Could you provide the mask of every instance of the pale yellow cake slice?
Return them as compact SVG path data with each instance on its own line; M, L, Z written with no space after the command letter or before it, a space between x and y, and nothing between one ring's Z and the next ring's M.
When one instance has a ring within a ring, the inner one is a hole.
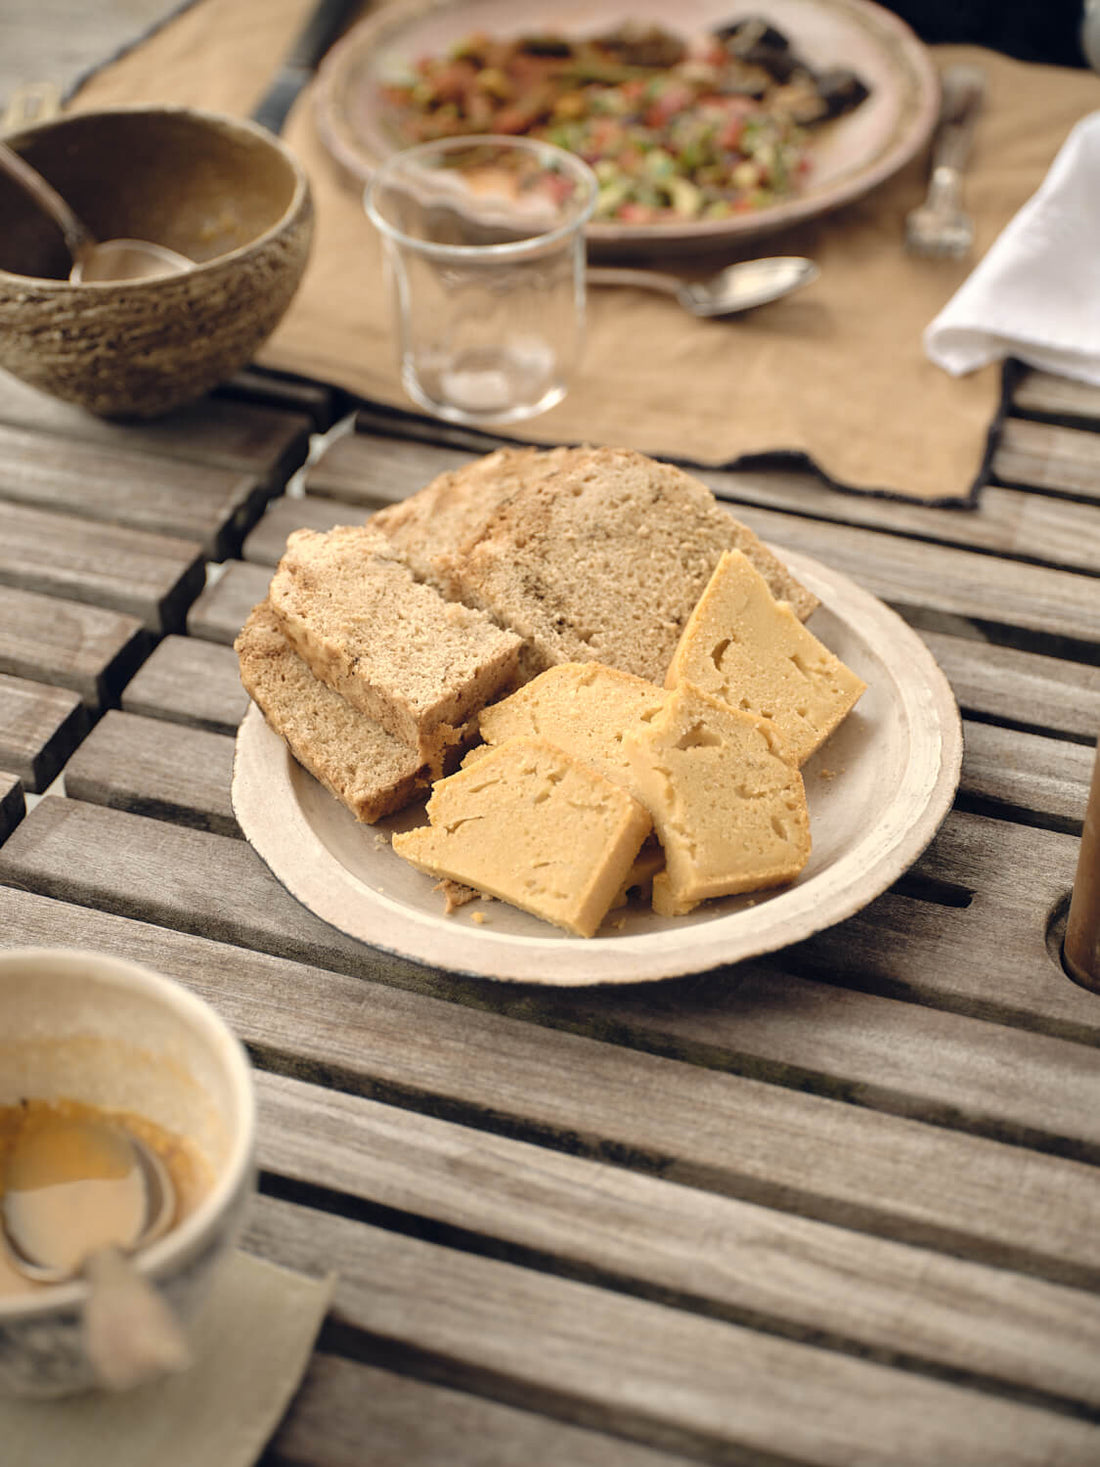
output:
M685 683L676 688L651 722L633 727L623 739L639 794L651 814L664 851L666 867L653 879L653 905L662 915L683 915L705 899L777 886L794 879L808 860L811 848L809 820L802 779L773 727Z
M548 740L638 796L631 768L622 744L627 729L656 715L669 695L655 684L633 675L589 661L554 666L503 700L481 710L478 730L489 745L524 734Z
M420 870L438 878L448 878L499 898L579 936L592 937L618 894L652 825L648 812L620 787L544 740L520 736L494 747L474 764L435 784L427 809L430 825L392 836L393 850Z
M687 682L717 697L734 708L774 721L797 764L802 765L849 713L867 686L806 628L785 602L776 601L764 579L743 553L735 550L724 553L684 630L669 667L665 683L671 688Z

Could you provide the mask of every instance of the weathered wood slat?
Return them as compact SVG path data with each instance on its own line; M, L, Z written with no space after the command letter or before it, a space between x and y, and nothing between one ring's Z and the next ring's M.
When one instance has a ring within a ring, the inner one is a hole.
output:
M138 617L149 630L160 632L180 626L185 611L204 585L205 569L199 544L128 527L75 520L67 515L0 501L0 585L67 598Z
M624 1162L672 1180L904 1241L1078 1285L1100 1285L1100 1243L1093 1217L1100 1200L1100 1170L1089 1165L729 1073L712 1070L451 1004L427 1014L423 993L386 999L390 1014L407 1008L395 1053L380 1015L367 1013L368 993L360 984L357 1002L338 1012L332 994L310 985L289 997L287 1050L296 1069L305 1055L319 1076L336 1075L368 1093L421 1094L420 1107L518 1135L537 1135L571 1151ZM222 855L248 853L240 843L65 800L42 801L0 851L0 880L78 904L256 945L248 916L265 897L275 923L288 899L266 874ZM1062 1083L1084 1097L1097 1080L1094 1058L1084 1047L1068 1045ZM392 975L385 956L360 946L342 959L330 948L327 965L364 977ZM998 1051L1021 1053L992 1025L973 1060L978 1071L994 1072ZM489 999L474 983L428 974L426 986L463 999ZM216 884L222 894L218 923L192 917L202 883ZM596 1034L622 1033L624 1000L612 1019L588 1024ZM539 1013L543 998L519 993L524 1013ZM889 1033L879 1071L900 1041ZM876 1095L856 1084L852 1093L873 1105ZM1032 1074L1038 1051L1033 1048L1024 1068ZM447 1015L428 1040L430 1020ZM1062 1104L1062 1126L1075 1123Z
M311 421L301 413L237 402L212 396L151 421L120 423L100 419L38 391L5 374L0 379L0 422L65 440L150 455L160 459L178 459L215 465L247 473L273 487L282 484L306 457Z
M473 452L373 435L351 433L333 439L319 459L308 469L304 485L310 494L327 496L371 510L402 499L424 486L439 473L459 467L478 455Z
M439 446L460 450L473 455L483 455L503 446L522 446L503 435L449 422L415 411L363 402L358 405L354 418L355 431L360 434L396 438L409 444Z
M1100 538L1100 505L1075 503L1017 489L983 486L976 508L958 510L832 490L813 475L774 470L727 472L700 469L696 474L723 499L736 505L751 504L767 509L787 511L842 524L861 526L894 534L1056 566L1094 572L1100 568L1096 546Z
M6 772L0 772L0 844L6 839L24 817L26 808L22 783L16 776Z
M1100 439L1095 432L1064 426L1011 418L1006 420L992 463L992 474L1006 484L1020 484L1081 497L1092 502L1100 502Z
M1100 387L1034 369L1025 369L1015 385L1012 394L1012 405L1015 412L1040 414L1055 420L1100 426Z
M124 711L146 717L161 718L221 733L234 733L247 710L249 699L240 682L237 659L231 648L206 641L174 635L162 640L123 691L120 703Z
M934 1363L1053 1395L1092 1401L1099 1389L1091 1362L1097 1346L1097 1302L1076 1292L695 1190L388 1105L308 1090L309 1106L293 1108L306 1090L298 1083L261 1074L261 1162L283 1174L346 1191L380 1206L513 1243L578 1269L682 1296L690 1307L721 1305L729 1315L764 1318L801 1338L824 1332L854 1349ZM469 1018L430 1001L412 1003L405 995L142 924L14 891L7 943L51 942L113 952L172 974L214 1004L259 1056L293 1054L307 1071L315 1054L327 1057L327 1032L356 1014L344 1050L366 1044L362 1057L372 1067L389 1047L388 1084L407 1088L425 1053L443 1054L464 1042Z
M336 525L361 524L367 516L361 507L350 507L346 502L310 494L303 497L281 497L271 503L244 543L242 553L244 560L267 566L275 566L285 550L287 538L292 531L303 528L326 532Z
M689 1467L687 1459L448 1388L320 1352L313 1359L289 1411L263 1459L262 1467L394 1467L415 1463L417 1467L607 1467Z
M0 768L19 776L27 790L39 793L51 783L89 728L89 713L76 692L0 674Z
M969 721L965 726L964 769L961 788L968 808L1035 819L1058 829L1080 835L1095 755L1091 747Z
M243 842L70 799L48 797L34 806L32 827L18 847L5 851L3 869L10 877L18 871L20 883L48 894L206 935L211 938L348 971L370 971L380 956L311 915L287 893ZM54 867L60 857L64 870Z
M0 426L0 498L72 516L148 530L199 542L208 559L220 560L238 548L243 535L260 514L269 492L257 478L230 468L146 455Z
M68 763L65 773L65 792L75 799L171 821L228 836L239 834L230 799L234 742L229 736L110 709Z
M893 995L1100 1045L1100 1006L1093 995L1069 981L1047 939L1048 927L1069 901L1080 841L1068 835L957 813L950 817L915 868L916 876L944 886L946 901L930 913L930 903L903 895L908 879L844 924L782 952L782 966L831 981Z
M1087 799L1093 759L1091 748L1079 743L966 719L964 723L964 750L958 797L961 808L1005 816L1079 835Z
M334 1313L377 1341L426 1360L437 1380L474 1384L503 1400L606 1427L655 1445L683 1449L707 1461L811 1463L821 1467L922 1467L941 1462L957 1467L1046 1467L1055 1460L1067 1467L1087 1467L1100 1451L1100 1429L1092 1424L577 1283L262 1197L253 1211L247 1236L250 1247L285 1264L317 1273L335 1256L347 1261L336 1286Z
M293 412L306 417L315 432L325 432L331 427L337 416L339 395L335 389L324 384L281 374L252 366L240 370L215 390L215 397Z
M227 562L222 574L210 582L191 608L187 618L187 631L191 636L231 645L253 606L266 598L271 576L271 568L237 561Z
M996 630L999 640L1061 654L1061 641L1082 647L1092 661L1100 660L1100 587L1095 577L1052 568L1010 562L991 555L879 534L875 531L801 518L749 506L738 506L738 517L781 551L784 545L810 555L849 576L921 626L980 636L984 627Z
M628 1289L742 1322L765 1321L770 1331L895 1363L919 1363L1095 1406L1100 1404L1100 1300L1096 1296L812 1222L618 1169L282 1077L257 1074L260 1107L259 1162L269 1172L346 1194L380 1208L429 1220L457 1236L486 1236L552 1261L551 1267L594 1281L626 1280Z
M95 709L112 700L147 653L150 639L138 618L56 597L37 594L0 584L0 672L76 690L88 707Z
M1100 668L943 633L921 631L921 635L949 679L963 712L1093 742L1100 727Z

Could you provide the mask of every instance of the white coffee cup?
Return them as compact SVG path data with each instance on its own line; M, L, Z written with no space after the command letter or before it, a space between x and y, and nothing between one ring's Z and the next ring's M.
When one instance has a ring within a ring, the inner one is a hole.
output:
M210 1185L189 1214L133 1258L136 1266L161 1292L185 1327L216 1278L216 1266L234 1246L254 1184L255 1105L250 1064L240 1043L211 1007L179 983L131 962L104 954L67 949L23 949L0 952L0 1106L16 1105L20 1100L71 1101L139 1116L172 1135L185 1138L210 1169ZM87 1284L78 1281L0 1297L0 1393L52 1397L90 1388L97 1382L82 1345L82 1314Z

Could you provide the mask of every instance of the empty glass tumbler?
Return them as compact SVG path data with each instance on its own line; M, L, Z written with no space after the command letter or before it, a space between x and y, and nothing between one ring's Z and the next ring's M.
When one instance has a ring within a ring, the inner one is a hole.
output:
M412 399L439 417L467 424L508 423L531 417L560 402L583 349L585 305L584 227L594 208L597 186L593 173L580 159L551 145L528 139L489 136L454 138L419 146L394 155L377 170L365 193L365 210L383 237L395 306L403 386Z

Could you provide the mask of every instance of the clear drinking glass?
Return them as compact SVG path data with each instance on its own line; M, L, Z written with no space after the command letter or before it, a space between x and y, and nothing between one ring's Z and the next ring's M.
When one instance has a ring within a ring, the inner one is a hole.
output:
M412 399L439 417L467 424L510 423L538 414L560 401L583 348L585 303L584 227L593 210L597 189L595 177L584 161L556 147L530 139L488 136L453 138L408 149L389 158L374 175L364 195L367 214L383 236L395 305L403 385Z

